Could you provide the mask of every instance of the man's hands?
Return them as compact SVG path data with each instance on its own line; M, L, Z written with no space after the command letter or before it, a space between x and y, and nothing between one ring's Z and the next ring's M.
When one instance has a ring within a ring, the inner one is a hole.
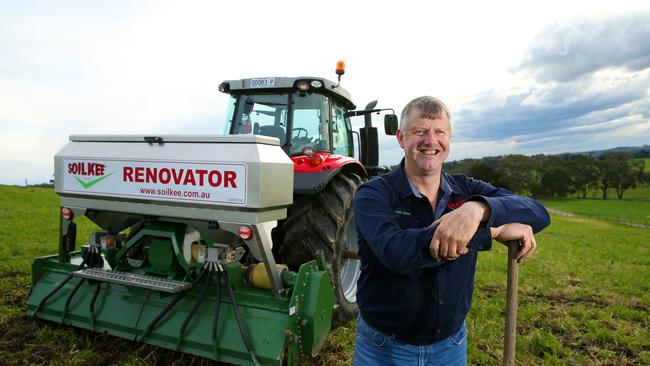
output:
M471 201L464 204L456 210L446 214L432 223L430 227L436 228L436 231L432 239L429 247L432 257L437 260L453 260L468 252L467 246L470 240L476 231L481 221L486 220L490 215L490 208L486 203L478 201Z
M486 203L478 201L472 201L464 204L456 210L446 214L429 226L437 229L431 241L429 248L432 257L437 260L453 260L468 252L467 246L477 229L481 221L488 220L490 213L490 208ZM535 250L537 246L532 229L529 225L518 223L511 223L496 227L490 228L492 238L504 244L515 239L521 242L521 247L517 255L517 259L520 263L527 259Z
M528 225L517 223L511 223L496 227L490 228L492 238L504 244L509 241L514 240L520 241L521 247L516 257L518 262L520 263L527 259L535 250L537 246L533 233L532 228Z

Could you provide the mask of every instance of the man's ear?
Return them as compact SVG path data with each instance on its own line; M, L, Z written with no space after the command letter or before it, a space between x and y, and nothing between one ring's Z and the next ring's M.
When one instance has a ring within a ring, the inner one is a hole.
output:
M396 137L401 148L404 148L403 138L403 134L402 134L401 130L398 129L396 132Z

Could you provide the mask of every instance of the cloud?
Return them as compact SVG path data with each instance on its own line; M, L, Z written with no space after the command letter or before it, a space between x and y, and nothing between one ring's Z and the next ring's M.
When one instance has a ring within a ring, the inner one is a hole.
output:
M570 81L606 68L623 68L630 71L638 71L650 67L650 11L645 11L599 20L590 19L568 24L557 24L547 29L534 39L530 48L526 51L523 62L516 70L528 72L539 82L557 81L562 82Z
M526 92L500 96L487 93L466 106L457 113L454 125L454 138L458 148L452 158L475 157L516 153L543 153L547 154L582 151L613 147L642 145L650 141L650 70L633 73L620 79L619 83L604 86L602 75L584 78L579 82L535 86Z
M228 96L215 90L220 81L233 78L280 75L316 75L333 77L333 62L344 57L349 69L342 81L361 109L369 100L380 99L379 107L400 107L416 95L437 95L454 108L455 143L451 158L490 155L497 151L505 153L535 153L552 149L557 152L594 141L610 146L618 141L650 140L647 126L650 115L647 98L648 13L551 27L532 43L516 73L525 80L513 90L508 67L518 64L530 36L549 20L606 10L596 3L587 10L566 2L559 11L545 4L526 6L527 11L518 13L512 6L488 4L469 15L463 5L432 6L430 10L447 15L431 22L432 11L413 12L410 6L379 4L372 18L358 16L368 10L362 5L320 7L298 2L282 9L265 1L221 3L206 1L187 3L65 0L57 3L0 2L0 139L0 184L50 180L52 156L66 143L69 134L192 134L221 133ZM394 165L403 155L394 138L381 135L380 162ZM314 22L313 13L342 23L358 23L360 32L338 27L303 27ZM457 30L425 45L417 34L441 34L450 29ZM468 97L497 83L508 89L486 92L467 103ZM391 52L378 52L379 43L390 48ZM393 27L382 26L397 19Z
M517 72L522 84L508 89L486 91L464 105L454 115L454 137L461 147L462 155L474 156L483 148L492 149L491 153L482 152L481 156L499 153L554 153L597 149L623 145L643 144L650 139L650 35L650 11L598 20L588 20L551 26L534 40Z
M488 140L508 138L521 135L532 135L551 130L565 130L575 126L588 125L601 121L639 114L647 114L650 107L650 103L647 99L650 82L650 70L624 74L603 72L569 83L536 85L523 92L501 95L494 91L484 93L473 101L465 105L456 115L455 132L460 140Z

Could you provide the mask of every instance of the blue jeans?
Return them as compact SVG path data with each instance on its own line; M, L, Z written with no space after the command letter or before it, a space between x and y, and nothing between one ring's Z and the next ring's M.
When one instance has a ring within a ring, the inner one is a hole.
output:
M359 366L409 365L426 366L434 365L455 366L466 366L467 360L466 326L465 322L457 332L446 339L429 345L419 346L403 343L371 327L359 316L357 322L355 342L354 365Z

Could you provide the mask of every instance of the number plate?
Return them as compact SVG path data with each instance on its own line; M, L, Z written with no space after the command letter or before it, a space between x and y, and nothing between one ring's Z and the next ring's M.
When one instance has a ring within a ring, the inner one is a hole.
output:
M250 82L250 88L255 88L274 87L275 83L275 79L273 78L260 78L256 79L251 79Z

